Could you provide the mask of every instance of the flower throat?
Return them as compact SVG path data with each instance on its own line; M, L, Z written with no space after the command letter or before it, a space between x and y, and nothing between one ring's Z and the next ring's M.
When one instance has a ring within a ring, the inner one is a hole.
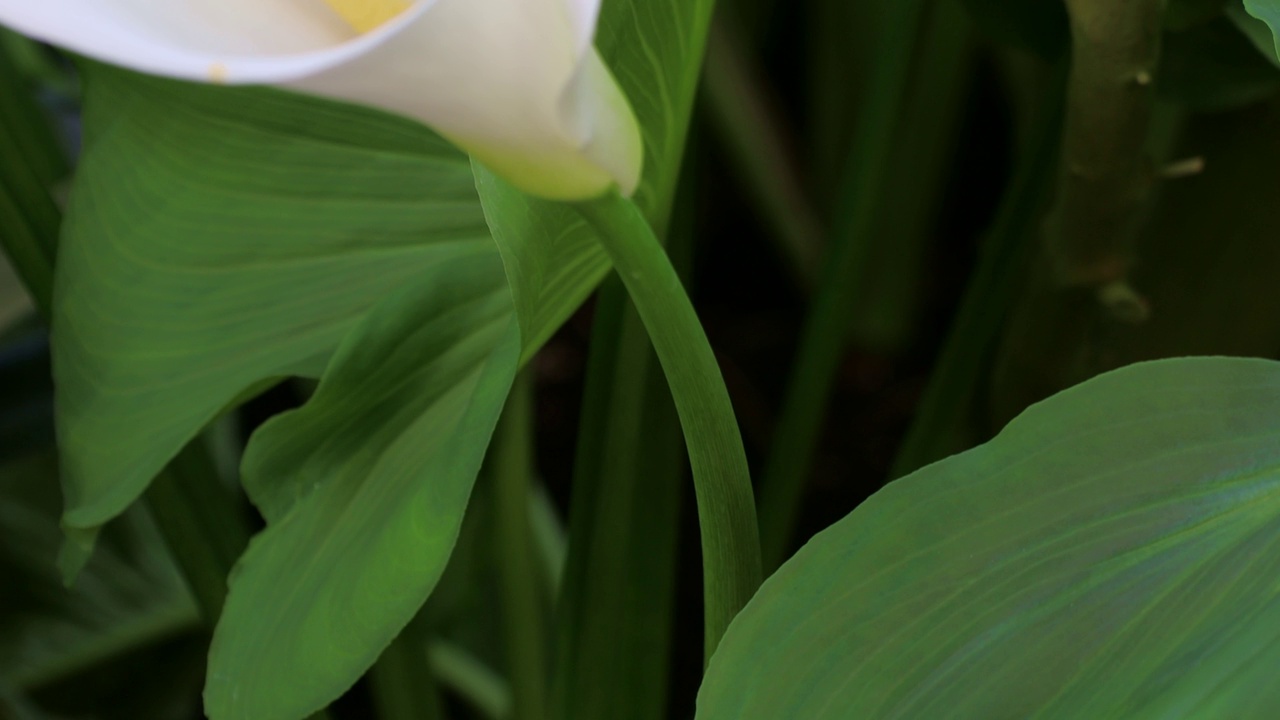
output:
M410 7L412 0L324 0L324 2L355 30L360 33L369 32L388 22Z

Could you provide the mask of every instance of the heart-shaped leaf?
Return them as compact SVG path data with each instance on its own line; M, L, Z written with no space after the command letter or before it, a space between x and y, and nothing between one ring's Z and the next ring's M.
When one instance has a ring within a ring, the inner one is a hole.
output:
M58 259L53 331L67 526L90 530L115 516L137 498L161 467L212 418L262 381L289 375L319 376L335 346L372 305L405 282L455 258L494 253L466 158L421 125L381 113L263 89L217 88L149 78L100 65L87 65L86 152L76 177Z
M813 541L775 575L731 626L710 667L698 700L700 720L856 718L1272 718L1280 709L1280 685L1273 680L1280 653L1280 612L1275 579L1280 571L1280 362L1212 358L1165 361L1128 367L1078 386L1028 410L988 444L921 470L887 487Z

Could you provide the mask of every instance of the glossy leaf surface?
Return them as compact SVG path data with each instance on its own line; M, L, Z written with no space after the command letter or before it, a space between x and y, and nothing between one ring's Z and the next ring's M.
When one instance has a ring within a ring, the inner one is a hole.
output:
M887 487L811 543L768 582L731 628L709 670L699 698L701 720L768 718L1128 718L1273 717L1280 706L1280 687L1270 680L1280 656L1280 608L1274 588L1280 557L1280 363L1216 358L1167 361L1132 366L1090 381L1029 409L987 445L932 465Z

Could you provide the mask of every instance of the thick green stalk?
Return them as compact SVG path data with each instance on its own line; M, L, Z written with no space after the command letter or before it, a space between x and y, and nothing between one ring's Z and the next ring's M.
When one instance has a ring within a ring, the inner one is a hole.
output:
M531 379L527 372L517 377L496 432L491 463L494 481L497 565L501 590L502 621L512 690L514 716L524 720L539 720L546 716L548 678L543 593L539 585L539 565L535 552L529 513L533 470L533 389Z
M785 559L804 487L812 469L813 456L827 408L830 388L844 350L851 304L855 303L876 227L877 212L891 164L893 141L907 94L921 24L929 4L928 0L899 0L886 9L877 59L845 174L839 212L820 285L804 325L771 454L761 481L761 534L767 567L775 568Z
M1045 223L1043 251L1030 275L1002 343L993 376L990 404L993 424L1004 424L1027 406L1097 371L1097 332L1125 332L1124 324L1146 320L1147 302L1127 284L1137 234L1145 220L1158 180L1150 152L1155 108L1154 79L1159 58L1165 0L1135 0L1118 4L1101 0L1072 0L1066 4L1072 27L1072 53L1056 201Z
M551 716L556 720L592 720L603 716L619 720L662 720L666 718L682 479L684 470L683 449L675 408L641 320L627 296L625 288L616 275L605 281L597 300L574 469L568 562L557 612L558 630ZM693 235L687 231L690 203L678 202L668 251L678 272L688 265Z
M731 621L754 594L762 579L757 522L748 466L733 408L713 351L680 280L648 223L634 204L613 192L599 198L577 204L577 208L596 230L645 325L666 376L682 426L692 466L702 539L705 609L705 656L709 659Z
M1064 284L1102 286L1124 280L1130 266L1132 241L1156 178L1144 149L1151 122L1155 72L1158 64L1166 0L1066 0L1072 31L1072 60L1057 201L1048 219L1046 247L1059 282Z
M1065 72L1059 72L1058 81L1049 87L1035 122L1029 147L1025 148L1015 176L983 245L979 263L968 284L958 312L907 435L895 459L890 477L897 478L968 447L974 440L963 433L976 392L1025 277L1036 247L1043 215L1055 179L1062 122L1063 93L1059 92Z

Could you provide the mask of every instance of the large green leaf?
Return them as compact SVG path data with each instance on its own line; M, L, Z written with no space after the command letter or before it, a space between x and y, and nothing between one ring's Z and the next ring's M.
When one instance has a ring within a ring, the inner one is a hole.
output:
M1228 8L1228 14L1254 45L1272 62L1280 62L1280 41L1277 37L1277 29L1280 29L1280 0L1243 0L1243 9L1239 0L1235 0Z
M312 400L303 409L277 417L255 434L244 461L245 485L271 525L253 541L232 577L229 597L211 649L205 701L210 718L301 718L340 695L369 666L421 606L442 573L459 530L473 483L518 364L521 346L508 289L496 255L462 258L443 264L379 306L343 344Z
M1215 358L1165 361L1128 367L1076 387L1028 410L989 444L923 469L887 487L815 540L773 577L732 625L710 667L698 701L701 720L769 718L1273 718L1280 710L1280 686L1273 677L1280 658L1280 603L1275 602L1280 549L1280 363Z
M1277 57L1276 46L1272 31L1269 25L1251 14L1245 7L1244 0L1231 0L1226 9L1226 15L1257 50L1274 66L1280 67L1280 57Z
M55 362L68 527L91 530L126 508L169 459L210 420L242 394L268 379L289 375L318 376L335 346L369 307L398 286L451 259L494 253L466 158L419 124L372 111L261 89L217 88L153 79L98 65L87 65L86 152L75 182L58 260L54 321Z

